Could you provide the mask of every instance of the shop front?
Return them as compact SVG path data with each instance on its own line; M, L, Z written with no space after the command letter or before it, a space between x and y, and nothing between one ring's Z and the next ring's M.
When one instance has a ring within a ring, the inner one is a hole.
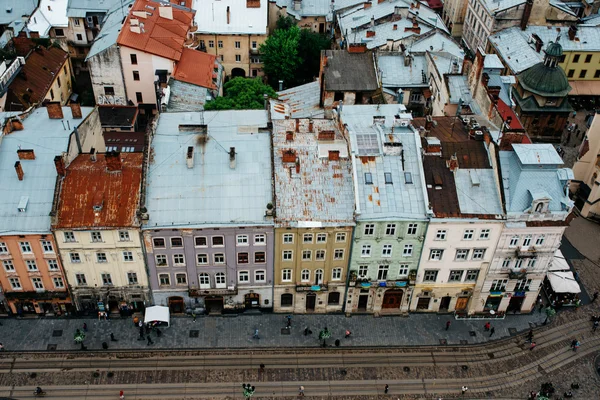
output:
M72 302L67 292L54 292L46 291L44 292L6 292L5 297L11 312L19 316L39 314L39 315L58 316L73 312Z
M497 312L500 306L500 304L503 298L504 293L502 292L490 292L490 293L486 300L484 307L484 311L492 311Z

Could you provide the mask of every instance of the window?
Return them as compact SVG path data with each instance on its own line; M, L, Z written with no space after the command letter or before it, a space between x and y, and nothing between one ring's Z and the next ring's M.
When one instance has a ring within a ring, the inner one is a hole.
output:
M386 226L385 235L388 236L394 236L396 231L396 224L387 224Z
M235 41L235 48L239 49L240 47L241 49L241 42L239 41Z
M97 262L100 263L106 263L107 261L106 253L102 252L98 253L96 253L97 258Z
M590 63L592 58L592 55L591 54L587 54L585 58L585 62L584 60L585 63Z
M360 265L358 271L358 277L361 278L366 278L368 273L368 266L364 265Z
M266 235L264 234L255 234L254 237L254 244L257 245L262 245L266 244Z
M81 263L81 259L79 253L70 253L70 259L72 263Z
M104 92L106 96L114 96L115 94L114 88L112 87L104 87Z
M208 264L208 255L206 254L197 254L197 265L204 265Z
M100 275L104 286L109 286L113 284L112 281L111 275L107 273L104 273Z
M53 246L51 241L43 240L42 239L41 244L42 248L44 253L53 253L54 251Z
M60 89L61 85L60 77L57 77L57 84ZM82 40L81 35L76 35L78 36L78 40Z
M345 242L346 240L346 233L336 233L336 242Z
M212 242L212 246L215 247L223 247L224 245L224 237L222 236L214 236L211 238Z
M320 233L316 235L316 242L319 243L326 243L327 239L327 234L325 233Z
M135 272L128 272L127 275L127 277L129 285L136 285L138 284L138 280L137 275Z
M176 284L179 285L186 285L187 283L187 277L185 273L179 273L175 275L176 279Z
M209 48L214 48L214 40L209 40Z
M19 242L21 251L23 253L32 253L32 249L29 242Z
M429 260L431 260L438 261L442 259L444 250L442 249L431 249L430 252Z
M502 268L509 268L512 260L511 258L504 258L502 262Z
M292 278L292 270L290 269L286 269L282 270L282 281L285 282L291 282Z
M76 26L80 26L80 20L76 18L74 19L73 19L75 27Z
M575 70L571 69L572 70L569 70L567 74L568 78L572 78L574 75Z
M240 246L245 246L249 244L249 242L248 235L237 235L237 245Z
M130 54L130 60L132 65L137 65L138 63L137 59L137 55L135 54Z
M256 49L257 47L257 41L252 41L251 45L252 49Z
M480 232L479 240L485 240L489 239L490 231L490 229L482 229Z
M284 234L283 237L283 243L288 244L289 244L293 243L294 235L292 234Z
M159 274L159 285L162 286L169 286L170 284L170 278L169 274Z
M254 255L254 262L257 263L265 263L266 261L266 253L264 252L255 252Z
M283 253L283 261L292 261L293 259L293 251L289 250L284 250Z
M375 227L375 225L373 224L365 224L364 227L364 235L366 236L370 236L374 235Z
M266 271L264 270L256 270L254 274L254 281L257 282L266 282Z
M89 234L91 234L91 241L94 242L102 242L102 236L101 232L97 231L93 231Z
M338 292L330 292L328 295L328 305L338 305L340 302L340 293Z
M217 253L215 254L214 255L214 263L217 264L225 264L225 254L221 253Z
M393 184L392 178L392 174L390 173L384 173L385 184Z
M407 264L400 264L399 269L398 275L400 276L404 276L408 275L409 269L409 265Z
M313 234L304 234L303 237L303 243L312 243L313 241Z
M9 281L12 289L15 290L20 290L22 289L19 278L9 278Z
M195 237L194 239L195 247L206 247L208 246L206 237Z
M63 29L55 28L54 30L56 38L57 37L64 37L65 35L64 36L64 31Z
M417 233L417 227L418 225L414 223L408 224L407 235L416 235Z
M452 270L451 272L450 270L449 281L450 282L458 282L462 281L463 270Z
M505 291L508 280L504 279L499 279L501 280L493 280L490 290L491 291Z
M468 229L464 231L463 236L463 240L471 240L473 239L474 231L475 230L469 229Z
M185 265L185 259L184 254L174 254L173 257L173 265L177 266L181 266Z
M0 242L0 254L8 254L8 248L5 242Z
M408 257L412 256L413 250L413 245L411 244L406 244L408 245L404 245L403 253L403 257Z
M217 288L225 288L226 286L226 277L225 273L221 272L219 272L215 274L215 283Z
M323 283L323 270L319 269L315 271L315 282L318 286L319 285Z
M446 238L446 230L439 230L436 232L436 236L435 240L445 240Z
M536 240L535 244L538 246L544 245L543 244L545 240L545 235L541 235L537 237Z
M387 278L389 267L388 265L380 265L378 269L378 273L377 280L386 280Z
M466 276L465 278L465 282L468 281L476 281L478 277L479 271L480 270L467 270Z
M469 252L469 249L457 249L456 252L455 260L458 261L463 261L467 260Z
M52 100L54 100L54 93L53 89L50 89L50 95Z
M15 271L14 265L12 260L4 260L3 263L4 268L7 272L11 272Z
M334 252L334 260L343 260L344 258L344 249L335 249Z
M361 257L370 257L371 255L371 245L367 244L363 244L365 245L362 245L361 253Z
M172 237L171 239L170 237L170 242L171 248L182 248L183 246L183 241L181 237Z
M143 103L143 96L141 92L136 92L136 101L139 103Z
M412 173L410 172L404 172L405 183L408 184L413 184L412 175Z
M390 244L384 244L382 248L382 257L390 257L392 256L392 252L393 246Z
M436 270L427 270L424 272L424 276L423 281L426 282L435 282L437 279L438 271Z
M249 281L249 271L239 271L238 274L238 282L241 283L248 283Z
M310 280L310 270L306 269L305 269L301 271L301 281L304 282L309 282Z
M133 71L133 80L136 81L140 81L140 78L139 71Z
M529 291L532 281L531 279L521 279L523 280L518 280L515 286L514 291Z
M528 235L524 238L522 247L529 247L531 243L532 236L530 235Z
M483 259L485 255L486 249L474 249L473 252L472 256L472 260L479 260Z
M281 295L281 306L284 307L291 307L293 304L293 295L288 293L286 293Z
M237 260L238 264L247 264L249 261L249 256L247 252L242 252L244 253L238 253L237 256Z
M334 281L341 280L342 272L342 268L334 268L332 271L332 280Z
M530 268L535 268L535 265L537 261L537 258L535 257L531 258L528 261L527 267Z
M202 273L200 274L199 275L199 285L201 289L208 289L211 287L210 284L210 277L208 273ZM245 271L246 273L248 272L246 271Z
M303 250L302 253L302 260L305 261L310 261L312 258L312 251L310 250Z
M373 184L372 175L371 173L366 173L364 174L365 180L365 184Z
M596 70L594 76L594 78L600 78L600 70Z
M587 73L587 70L581 70L579 74L579 78L585 78Z
M38 290L43 290L44 288L43 283L41 278L39 278L35 277L37 278L32 278L32 283L35 289Z
M87 284L86 278L84 274L83 274L80 273L75 275L77 284L79 286L86 286Z
M38 271L37 265L35 260L26 260L26 264L28 272L29 271Z
M125 251L122 253L123 257L123 261L128 262L132 262L134 261L133 257L133 253L130 251Z
M521 269L523 262L523 258L517 258L515 262L515 264L513 268L518 270Z
M154 247L157 248L165 248L165 239L161 238L154 238L153 241Z
M63 233L64 235L64 241L67 242L75 242L75 239L74 232L70 231L67 231Z
M236 62L241 62L241 55L237 54L236 53L235 58Z
M58 263L56 259L49 259L47 260L48 270L51 271L57 271L59 270Z
M119 240L122 242L126 242L130 241L130 236L128 231L119 231Z
M218 48L223 48L223 42L222 40L218 40L217 43Z
M518 235L514 235L516 236L511 237L509 244L509 247L513 247L517 246L519 240L519 236Z

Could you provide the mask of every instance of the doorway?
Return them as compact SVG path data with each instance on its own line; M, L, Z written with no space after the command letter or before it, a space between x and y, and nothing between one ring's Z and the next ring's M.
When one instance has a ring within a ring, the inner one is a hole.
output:
M507 312L520 312L524 301L525 297L518 297L512 296L510 300L507 308Z
M231 74L231 78L240 77L245 77L246 74L244 69L240 68L233 68Z
M384 295L382 307L384 309L400 309L401 303L403 296L403 290L387 290Z
M460 311L466 309L468 302L469 297L459 297L456 302L455 309L455 310Z
M452 298L449 296L444 296L443 298L442 296L440 303L439 312L447 312L449 309L450 303Z
M244 296L245 301L245 308L248 309L256 308L260 308L260 295L256 293L249 293Z
M205 304L207 312L210 315L218 315L222 313L224 301L222 296L215 296L213 297L206 297L205 300Z
M367 309L368 302L369 296L368 294L361 294L360 296L359 294L358 311L366 311Z
M168 305L171 313L174 314L178 314L183 313L185 309L184 304L184 299L181 297L169 297L168 301Z
M319 32L320 34L324 34L325 32L325 23L320 23L319 26Z
M309 311L313 311L315 310L316 302L316 294L314 293L308 293L306 297L306 310Z
M417 310L428 310L431 298L429 297L419 297L417 303Z

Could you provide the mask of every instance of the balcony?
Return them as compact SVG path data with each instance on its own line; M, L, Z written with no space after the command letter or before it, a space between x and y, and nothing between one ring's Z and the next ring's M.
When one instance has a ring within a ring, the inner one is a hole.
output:
M533 257L537 257L538 252L537 250L534 246L530 246L526 248L517 248L516 253L517 257L529 257L529 258Z
M189 296L192 297L213 296L216 295L236 295L238 292L236 287L231 287L226 288L221 288L199 289L189 289Z
M319 284L321 285L296 285L296 291L299 292L308 292L312 291L316 292L321 291L328 291L328 286L323 284Z
M7 91L9 86L25 64L25 57L18 57L10 64L10 66L6 67L6 63L1 64L0 71L4 68L4 70L0 76L0 97L5 95Z
M380 287L391 288L396 287L401 288L409 286L409 278L392 280L382 281L371 281L364 279L360 279L355 282L355 287L360 288L375 288Z
M517 270L519 271L513 270L509 271L509 278L512 279L525 279L527 276L527 270L523 269L521 270Z

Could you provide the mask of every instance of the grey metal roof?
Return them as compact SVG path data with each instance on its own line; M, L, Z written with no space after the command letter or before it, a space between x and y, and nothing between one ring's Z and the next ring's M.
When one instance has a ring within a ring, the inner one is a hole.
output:
M489 69L500 69L500 70L504 69L504 66L496 54L487 54L486 56L485 54L484 64L484 68Z
M0 9L0 25L7 25L16 20L20 20L24 16L30 16L38 5L38 0L2 0L2 5Z
M405 58L401 53L395 52L381 53L377 56L378 63L378 67L381 72L382 85L385 87L406 88L411 87L428 87L428 70L425 56L419 55L413 55L412 60L409 66L404 66ZM425 78L425 82L423 82L423 75Z
M498 190L494 176L495 172L493 169L459 169L455 171L454 177L461 214L503 214L503 211Z
M519 6L525 4L526 0L480 0L482 5L488 12L492 14L507 10L511 8Z
M164 113L160 115L152 146L152 161L148 166L146 206L150 217L144 228L231 226L273 224L265 219L266 205L272 201L270 136L267 129L268 116L265 110L230 110L226 111L209 111L194 113ZM186 157L189 145L194 147L193 168L187 168ZM230 147L235 147L236 168L230 168ZM201 125L207 125L207 133L202 133Z
M89 107L81 107L83 119L73 119L70 107L62 107L64 119L49 119L46 108L38 108L23 121L24 129L20 131L15 131L8 135L3 135L0 139L0 186L2 190L2 201L0 201L0 234L8 235L50 232L51 221L49 214L52 208L57 173L54 163L55 156L60 155L68 150L69 137L71 130L65 130L62 121L67 122L73 127L79 126L94 109ZM35 160L20 160L24 175L24 179L19 181L16 174L14 164L18 160L17 149L34 149ZM23 196L28 198L26 212L19 212L17 207ZM5 118L15 113L0 113L0 121L4 122Z
M302 0L300 6L300 10L294 10L294 0L276 0L277 6L281 8L286 7L287 14L293 16L298 19L302 17L319 16L325 16L327 21L332 21L332 15L331 2L324 0Z
M557 166L563 164L563 161L552 144L514 144L513 149L521 164L526 165L553 165Z
M343 105L340 118L347 127L349 132L353 158L355 157L356 190L359 203L358 220L387 219L425 219L428 201L424 187L424 175L421 159L421 142L419 134L408 127L401 127L397 116L403 117L406 123L410 121L410 114L405 114L405 107L397 105L359 105L349 106ZM369 136L375 139L375 149L368 162L363 162L359 156L361 152L359 140ZM380 123L374 124L374 117L384 117L386 122ZM372 184L366 184L365 173L371 173ZM385 173L391 174L391 184L386 182ZM413 183L407 183L405 173L409 173ZM401 143L402 147L393 147L392 143Z
M174 79L170 79L169 84L170 91L169 102L167 106L167 112L194 112L203 111L205 103L208 101L207 98L210 94L208 89Z
M462 60L465 54L464 51L454 39L445 32L438 30L432 30L427 33L419 35L413 43L407 46L409 50L412 54L426 51L435 52L445 52L457 57Z
M313 119L313 133L309 132L309 119L279 119L273 121L273 140L275 188L277 201L276 208L276 226L290 226L307 227L353 225L354 207L354 197L351 162L348 156L348 146L333 120ZM322 141L317 140L318 131L329 130L335 132L334 140ZM294 150L297 162L283 162L283 151ZM329 161L328 150L339 150L340 157L338 161ZM288 141L286 137L288 131L295 131L293 141ZM296 121L299 121L299 129L296 133ZM299 172L295 169L298 162Z
M75 17L82 18L86 17L87 13L105 13L112 9L116 6L121 4L121 0L68 0L67 9L67 17Z
M375 70L374 54L370 52L362 53L350 53L346 50L325 50L323 51L328 60L323 74L325 91L375 91L379 86Z
M113 45L116 45L117 39L123 24L125 18L128 14L130 6L134 3L134 0L122 0L122 6L119 4L108 12L104 20L101 31L94 41L86 58L86 61L95 56L101 53Z
M324 111L320 106L320 80L315 81L279 92L277 92L279 100L289 105L291 114L291 118L303 118L310 117L319 118L323 116Z

